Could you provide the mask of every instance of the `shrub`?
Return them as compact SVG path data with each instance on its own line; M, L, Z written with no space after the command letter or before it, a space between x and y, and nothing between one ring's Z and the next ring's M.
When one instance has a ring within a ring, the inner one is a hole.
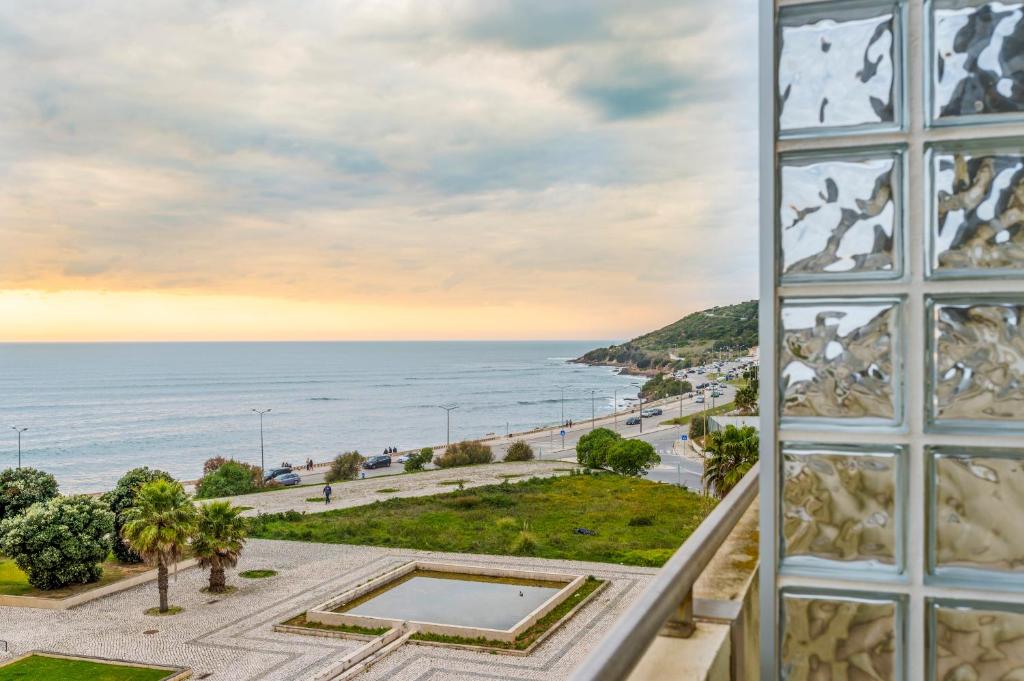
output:
M609 450L621 437L618 433L606 428L598 428L582 436L576 445L577 461L587 468L601 468L605 466Z
M489 446L476 441L464 441L450 445L445 451L435 462L438 467L443 468L476 464L489 463L493 461L494 455Z
M523 440L517 440L510 445L504 458L505 462L520 461L526 461L534 459L534 452L531 446Z
M203 472L204 476L215 471L215 470L228 461L229 460L222 456L217 456L209 459L204 463Z
M201 478L196 485L196 498L209 498L229 496L251 493L262 486L262 473L260 467L233 460L229 460Z
M530 554L536 549L537 543L536 536L525 527L518 534L510 546L510 553L515 554Z
M653 466L660 462L660 458L651 444L640 440L620 440L611 447L607 457L607 466L617 474L629 476L636 476L644 473Z
M56 497L59 492L55 478L48 473L32 468L7 469L0 473L0 521L24 513L33 503L45 502Z
M517 527L518 523L515 518L506 516L507 517L500 517L495 521L495 525L500 529L513 529Z
M689 431L689 439L694 440L702 437L705 435L706 421L706 417L701 414L697 414L690 420Z
M144 560L126 544L121 536L121 531L125 522L125 511L134 505L137 493L141 486L154 480L161 479L172 481L171 475L163 471L150 469L146 467L140 467L131 470L124 474L115 485L114 489L102 495L101 500L114 515L114 533L112 547L113 553L118 560L125 563L140 563Z
M463 496L456 496L449 501L449 505L455 508L466 509L473 508L479 505L482 501L481 497L474 495L465 495Z
M654 519L650 516L632 516L626 524L631 527L650 526L654 524Z
M109 554L111 537L114 529L114 514L99 500L85 494L54 498L34 506L23 514L4 520L0 525L0 551L14 560L18 567L25 572L31 585L40 589L56 589L71 584L96 582L102 575L102 563Z
M404 471L409 472L423 470L426 464L432 463L434 455L433 449L429 447L425 447L418 452L410 454L404 464Z
M358 475L364 459L357 451L352 451L338 455L333 461L324 479L329 483L355 479Z

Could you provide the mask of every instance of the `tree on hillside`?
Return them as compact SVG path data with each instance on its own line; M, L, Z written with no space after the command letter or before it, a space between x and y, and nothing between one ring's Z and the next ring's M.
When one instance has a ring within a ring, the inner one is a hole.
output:
M180 483L160 479L144 484L137 492L135 504L125 512L126 521L122 530L122 536L132 550L144 558L148 563L156 565L158 571L159 613L168 612L168 568L180 560L193 534L196 522L196 509Z
M725 496L746 474L759 459L759 438L758 431L749 425L740 428L730 425L723 430L708 433L704 441L705 453L703 480L706 487L720 498Z
M51 474L30 467L14 468L0 472L0 520L10 518L22 513L35 503L47 501L58 496L58 488L56 480Z
M114 533L112 545L112 549L115 556L120 562L132 564L140 563L144 560L126 544L120 534L125 522L125 512L134 505L138 491L144 484L160 479L172 481L172 477L166 472L145 467L139 467L129 471L120 478L112 490L102 495L101 500L110 510L114 515Z
M605 467L609 450L621 437L617 432L607 428L597 428L580 437L576 446L577 460L579 464L588 468L601 468Z
M246 540L247 526L245 519L241 517L243 507L233 506L227 501L215 501L204 505L200 509L196 521L195 534L192 541L192 551L202 567L210 569L208 591L214 593L220 593L226 591L225 569L236 565Z
M109 554L115 518L102 502L88 495L73 495L65 497L55 497L44 503L35 504L23 513L6 519L0 525L0 551L15 561L16 565L26 574L30 585L40 589L56 589L72 584L90 583L99 580L103 573L102 564Z
M350 451L338 455L332 462L330 467L325 476L325 481L329 483L355 479L358 475L364 459L365 458L356 451Z
M661 461L660 457L650 443L641 440L629 439L619 439L608 450L606 462L606 466L616 473L626 476L637 476L645 473L652 467Z

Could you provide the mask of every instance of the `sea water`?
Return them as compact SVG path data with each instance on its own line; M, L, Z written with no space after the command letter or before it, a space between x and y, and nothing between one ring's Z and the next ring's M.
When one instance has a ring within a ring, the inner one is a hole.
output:
M309 457L320 462L348 449L376 455L389 445L404 449L445 443L447 414L437 405L458 404L451 414L451 441L560 423L562 416L561 386L565 386L564 418L582 421L591 417L592 403L598 415L610 412L615 389L620 401L637 393L636 378L617 374L614 369L573 364L569 360L609 341L547 341L539 342L454 342L76 343L0 344L0 468L16 465L16 434L10 426L28 427L22 438L22 464L53 472L65 492L107 490L125 470L142 465L163 469L184 480L199 477L204 460L218 455L260 464L260 419L251 409L272 409L263 419L267 467L287 461L297 465Z

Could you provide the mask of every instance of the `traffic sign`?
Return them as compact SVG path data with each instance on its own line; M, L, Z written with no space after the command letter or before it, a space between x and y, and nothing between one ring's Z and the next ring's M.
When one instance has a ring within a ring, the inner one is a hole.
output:
M681 434L680 436L680 440L683 441L687 441L688 439L688 435L686 434Z
M560 434L563 438L566 434L566 432L563 428L560 432Z

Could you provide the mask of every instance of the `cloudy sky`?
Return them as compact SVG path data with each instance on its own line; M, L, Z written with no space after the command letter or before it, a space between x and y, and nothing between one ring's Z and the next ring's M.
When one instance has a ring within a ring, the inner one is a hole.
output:
M170 1L164 2L0 0L0 340L197 339L624 338L674 320L687 311L756 296L755 0L498 0Z

